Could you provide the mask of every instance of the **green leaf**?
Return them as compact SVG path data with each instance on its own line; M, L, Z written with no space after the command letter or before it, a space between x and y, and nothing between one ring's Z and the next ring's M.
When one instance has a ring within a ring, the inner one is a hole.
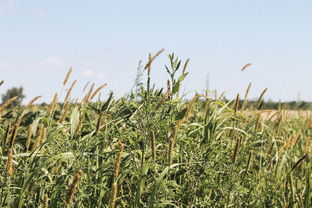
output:
M185 115L187 111L187 107L185 108L181 111L180 111L176 117L176 120L181 120Z
M113 97L113 92L110 92L109 98L107 100L103 105L101 110L102 112L107 110L109 107L112 101Z
M74 135L77 128L79 124L80 112L78 108L78 106L76 106L73 110L71 114L70 122L71 126L71 133L72 137Z
M185 79L188 74L188 72L187 72L183 74L178 78L178 81L181 82Z
M35 135L36 135L37 130L39 123L42 118L43 117L38 117L32 124L32 134Z
M166 167L155 181L152 188L151 198L150 207L154 207L155 202L157 198L157 196L158 190L161 184L164 180L164 178L170 170L171 169L172 169L183 164L177 163Z
M174 84L172 92L174 94L178 92L180 87L180 82L179 81L175 83Z
M179 61L176 67L176 72L178 70L181 64L181 61Z

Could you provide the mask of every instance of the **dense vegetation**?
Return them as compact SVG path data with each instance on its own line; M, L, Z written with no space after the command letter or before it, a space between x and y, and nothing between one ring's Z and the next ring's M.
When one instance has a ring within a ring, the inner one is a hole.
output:
M2 207L163 207L310 207L312 203L311 185L312 117L296 119L284 119L282 110L278 111L276 119L263 120L258 112L251 115L245 114L243 110L247 103L240 104L237 100L226 102L222 99L213 100L203 95L195 95L191 101L184 101L179 95L181 82L187 77L186 64L182 64L174 55L170 55L170 66L166 67L169 75L168 86L164 89L156 89L151 86L150 70L152 62L158 54L155 54L140 74L147 73L147 85L140 84L138 76L135 90L122 98L115 100L112 93L104 102L94 101L99 91L104 85L96 90L91 86L85 97L78 101L69 98L75 82L69 87L64 101L60 102L56 95L50 105L45 107L34 106L31 101L27 106L9 109L2 105L0 130L2 150L0 168L2 173L0 177L0 203ZM261 106L262 95L255 106ZM69 76L70 72L64 81L65 87Z

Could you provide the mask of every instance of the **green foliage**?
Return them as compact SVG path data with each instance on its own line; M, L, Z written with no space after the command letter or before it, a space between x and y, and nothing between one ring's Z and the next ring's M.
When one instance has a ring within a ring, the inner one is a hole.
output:
M111 92L105 102L83 103L67 103L70 107L63 122L59 122L65 111L59 103L54 111L48 111L49 106L36 106L36 108L21 108L3 113L0 125L0 134L3 139L9 122L14 125L10 129L8 139L12 137L14 127L18 128L13 150L14 173L12 177L6 174L8 145L2 140L2 147L0 165L0 207L42 207L46 204L50 207L107 207L111 196L114 179L114 170L119 151L118 141L124 144L117 184L117 194L116 207L165 207L204 207L304 207L311 206L311 159L312 117L304 117L300 119L283 118L275 120L263 120L256 114L247 115L240 111L234 112L230 102L223 100L213 100L206 97L195 102L191 112L187 111L191 102L183 100L177 95L187 74L184 70L180 73L181 62L171 54L170 59L170 67L166 68L169 75L172 93L164 92L164 89L145 89L143 85L130 95L116 100ZM76 172L81 169L83 173L74 195L73 205L66 205L66 198ZM43 125L45 130L40 145L31 152L25 146L30 124L32 126L30 147L34 144L40 133L38 129ZM170 143L175 134L176 138L173 150L173 163L168 165ZM187 116L187 120L177 129L177 124ZM22 115L20 126L16 126L15 121ZM154 159L153 154L154 149L156 154Z

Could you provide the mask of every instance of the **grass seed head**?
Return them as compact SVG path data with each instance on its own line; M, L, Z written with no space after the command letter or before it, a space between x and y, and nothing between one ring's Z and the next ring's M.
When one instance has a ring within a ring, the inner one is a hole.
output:
M242 69L240 70L242 71L246 70L246 69L253 64L249 63L245 65L244 65Z
M2 146L3 150L5 150L7 146L9 141L8 139L10 134L11 128L12 126L10 122L8 124L4 135L3 138Z
M106 88L107 84L104 84L102 85L95 90L90 99L91 101L105 86Z
M82 103L88 103L90 98L93 91L94 85L94 84L93 82L88 92L85 96L82 101Z
M42 123L39 127L39 128L36 139L35 140L33 145L32 146L31 151L33 151L38 147L39 147L41 143L44 136L44 126Z
M28 132L26 140L25 145L27 152L29 149L30 143L32 135L32 129L33 131L31 123L28 127Z
M13 152L12 148L8 148L7 153L7 157L6 168L6 172L9 177L12 177L13 175Z
M70 67L67 73L63 82L64 87L65 86L69 78L72 71L72 67Z
M55 93L52 101L49 108L49 113L51 114L55 111L57 103L58 97L58 93Z
M26 108L27 108L31 107L33 103L37 100L43 96L37 96L31 100L26 106Z
M0 113L2 111L12 103L20 97L17 96L15 96L9 99L3 104L0 106Z
M257 102L257 108L259 109L260 108L262 103L263 97L268 88L265 88L262 92Z
M145 69L148 69L154 60L163 52L164 52L164 49L162 49L158 51L154 56L150 56L149 59L148 63L146 64Z
M117 190L118 192L117 182L113 182L112 187L111 195L110 197L109 204L109 208L115 208L116 201L117 197Z
M67 103L72 90L77 81L78 80L74 80L71 85L69 89L66 94L64 101L64 103Z
M75 193L82 176L83 172L80 168L76 173L74 177L73 181L70 186L68 192L67 196L66 201L67 204L71 204L73 202L74 196Z
M118 151L115 163L114 173L113 178L114 176L114 181L116 181L119 175L120 168L122 155L123 154L124 144L119 141L119 153Z

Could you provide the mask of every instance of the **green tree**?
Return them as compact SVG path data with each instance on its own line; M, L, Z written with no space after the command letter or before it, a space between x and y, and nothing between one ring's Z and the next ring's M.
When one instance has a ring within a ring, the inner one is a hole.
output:
M15 101L11 103L9 107L20 106L22 102L22 101L25 97L24 93L23 92L23 87L18 87L20 88L15 87L11 87L13 88L8 89L6 93L2 95L2 103L4 103L8 100L13 97L18 96L18 97Z

